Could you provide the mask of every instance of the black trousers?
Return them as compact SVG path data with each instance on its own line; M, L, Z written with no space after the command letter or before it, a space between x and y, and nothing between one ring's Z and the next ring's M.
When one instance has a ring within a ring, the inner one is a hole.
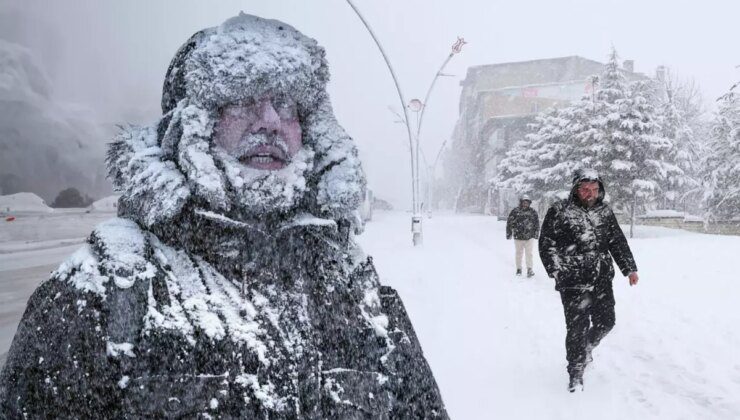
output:
M568 362L568 373L582 371L586 359L587 347L595 347L611 330L615 324L615 313L614 309L615 303L611 281L605 281L600 283L591 290L569 289L560 290L565 317L567 331L566 336L566 358Z

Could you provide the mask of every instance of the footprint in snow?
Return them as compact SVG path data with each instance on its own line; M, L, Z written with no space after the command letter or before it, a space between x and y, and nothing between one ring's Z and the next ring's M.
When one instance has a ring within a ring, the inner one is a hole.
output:
M657 416L660 412L659 408L652 404L642 391L638 389L633 389L630 393L630 397L641 405L650 412L653 416Z

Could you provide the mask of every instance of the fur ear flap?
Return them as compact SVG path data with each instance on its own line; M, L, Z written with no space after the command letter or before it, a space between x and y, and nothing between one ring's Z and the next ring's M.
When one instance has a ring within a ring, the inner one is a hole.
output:
M305 127L304 134L306 141L313 145L316 155L315 171L319 176L316 188L316 200L320 210L325 216L335 220L347 220L354 223L357 219L355 212L362 202L366 185L365 177L362 170L357 150L351 138L338 123L335 118L328 98L324 97L315 110L305 121Z
M179 144L182 133L182 127L178 122L180 115L179 108L175 108L162 117L159 122L157 131L163 157L168 160L175 160L175 152ZM173 123L173 119L176 119L175 123Z
M185 101L181 101L174 113L168 132L181 133L177 146L172 148L176 151L176 161L181 171L186 177L196 196L208 204L213 211L228 211L231 206L223 173L216 165L211 150L211 144L210 139L213 132L214 120L209 111L194 105L188 105ZM174 127L179 125L179 130Z
M130 127L122 130L110 146L106 159L109 170L108 176L113 182L116 192L120 193L118 212L119 216L129 216L148 227L160 222L170 220L179 214L191 195L185 176L180 172L174 162L163 157L162 149L158 146L156 126L142 127Z

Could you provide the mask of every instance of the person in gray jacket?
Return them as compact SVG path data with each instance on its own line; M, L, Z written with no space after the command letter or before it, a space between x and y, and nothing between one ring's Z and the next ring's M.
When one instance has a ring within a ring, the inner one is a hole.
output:
M534 277L532 250L534 243L538 238L539 232L539 219L538 214L535 209L531 207L531 199L526 194L520 197L519 206L513 209L510 213L507 219L506 232L506 237L508 241L513 237L515 244L515 253L516 275L522 275L522 259L523 253L526 257L527 277Z

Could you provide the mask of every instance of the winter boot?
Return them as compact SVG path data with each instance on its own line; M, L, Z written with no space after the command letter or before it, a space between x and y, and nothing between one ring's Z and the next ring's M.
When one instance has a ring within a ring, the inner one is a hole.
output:
M576 390L580 390L583 391L583 378L581 377L577 377L571 376L568 387L568 391L573 394Z
M528 268L527 271L527 277L532 277L534 276L534 272L532 268Z
M583 391L583 369L576 369L569 372L570 376L568 388L569 392L573 393L577 390Z
M522 269L517 269L516 271L516 275L519 276L523 275L522 274Z

